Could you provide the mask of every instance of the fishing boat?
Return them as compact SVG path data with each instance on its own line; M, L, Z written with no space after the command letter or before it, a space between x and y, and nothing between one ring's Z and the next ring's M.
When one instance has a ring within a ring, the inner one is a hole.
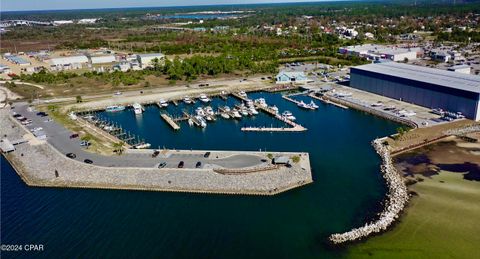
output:
M110 106L106 107L106 110L104 111L109 112L117 112L125 110L125 106L113 105L114 106Z
M247 98L247 94L243 91L240 91L238 94L240 97Z
M295 121L296 119L291 112L287 110L288 111L284 111L282 114L282 116L286 119L290 120L291 121Z
M143 113L144 109L142 105L138 103L134 103L132 106L134 110L134 113L137 115L139 115Z
M166 100L162 99L159 100L160 107L167 107L168 106L168 102Z
M193 102L191 98L187 96L186 95L183 99L184 103L188 104L192 104Z
M308 104L311 108L316 109L320 108L319 107L313 100L309 103L311 104Z
M206 103L210 102L211 101L207 96L206 94L200 94L199 99L201 102Z

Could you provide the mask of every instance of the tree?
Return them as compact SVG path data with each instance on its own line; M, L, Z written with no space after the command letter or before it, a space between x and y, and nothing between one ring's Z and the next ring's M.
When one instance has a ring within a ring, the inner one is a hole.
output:
M79 94L77 97L76 95L76 102L79 103L83 102L82 98Z
M123 153L124 147L124 142L122 141L118 141L120 142L117 142L113 144L114 152L118 154L119 155L121 155Z

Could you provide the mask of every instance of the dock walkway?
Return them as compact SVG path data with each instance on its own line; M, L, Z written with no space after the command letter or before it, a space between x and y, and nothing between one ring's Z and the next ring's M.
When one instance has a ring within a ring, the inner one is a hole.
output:
M312 93L313 94L309 94L309 98L310 96L311 98L316 99L328 104L331 104L340 108L347 109L349 109L349 107L341 104L339 103L333 102L328 99L323 98L319 97Z
M180 127L169 115L165 113L161 113L160 117L161 116L174 130L179 130L180 128Z

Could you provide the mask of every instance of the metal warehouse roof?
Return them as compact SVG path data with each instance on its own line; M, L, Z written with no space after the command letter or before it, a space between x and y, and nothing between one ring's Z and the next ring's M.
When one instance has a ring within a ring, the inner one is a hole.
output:
M53 58L50 59L50 63L54 65L66 65L76 63L87 63L89 62L88 58L84 55L80 55L78 56L69 56L65 57Z
M450 88L463 90L471 92L480 93L480 76L457 73L445 70L436 69L432 68L393 62L387 62L385 63L378 63L358 66L353 68L355 69L403 78L438 85Z

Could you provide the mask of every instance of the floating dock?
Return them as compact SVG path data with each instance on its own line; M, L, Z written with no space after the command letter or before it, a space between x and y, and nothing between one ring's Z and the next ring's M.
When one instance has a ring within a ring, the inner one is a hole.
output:
M298 106L301 103L298 101L293 99L288 96L282 96L282 98L286 100L294 103ZM315 108L306 106L301 108L307 109L314 110L315 110Z
M242 127L241 129L242 131L253 132L300 132L308 130L302 126L297 124L297 126L291 127Z
M316 99L328 104L331 104L340 108L347 109L349 109L350 108L346 106L335 102L333 102L328 99L319 97L312 93L313 94L309 94L309 98L310 97L314 99Z
M161 116L174 130L179 130L180 128L180 127L169 115L165 113L161 113L160 117Z

